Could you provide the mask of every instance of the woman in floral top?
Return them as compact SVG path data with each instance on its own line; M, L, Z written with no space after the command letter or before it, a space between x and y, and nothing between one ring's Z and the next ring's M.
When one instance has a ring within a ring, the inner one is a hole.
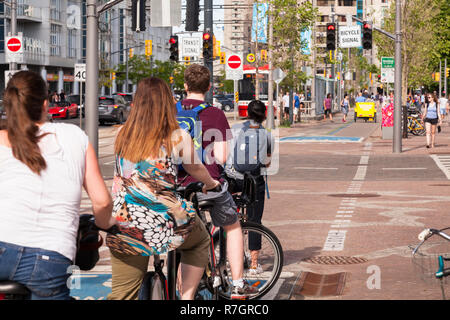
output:
M204 191L213 189L220 183L211 177L205 168L196 157L191 138L188 133L180 129L176 120L176 110L169 87L163 80L156 78L147 78L140 81L134 98L129 118L119 132L115 144L115 153L116 159L113 192L114 203L113 214L119 223L121 233L107 237L107 244L111 252L112 274L112 292L107 299L137 299L138 292L151 255L162 254L177 248L181 253L181 284L179 290L182 299L193 299L197 287L208 261L209 236L202 222L197 216L191 203L181 198L176 192L177 169L179 164L191 175L205 184Z

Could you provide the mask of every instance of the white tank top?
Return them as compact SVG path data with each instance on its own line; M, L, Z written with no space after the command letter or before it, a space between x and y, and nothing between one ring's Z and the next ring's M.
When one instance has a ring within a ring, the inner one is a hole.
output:
M86 152L88 145L88 138L84 132L75 125L58 123L46 123L41 126L40 133L49 132L39 143L40 148L47 165L46 169L42 171L40 176L32 172L25 164L13 157L12 150L4 145L0 145L0 241L28 247L40 248L58 252L73 261L76 253L76 238L79 221L79 214L83 180L84 180Z

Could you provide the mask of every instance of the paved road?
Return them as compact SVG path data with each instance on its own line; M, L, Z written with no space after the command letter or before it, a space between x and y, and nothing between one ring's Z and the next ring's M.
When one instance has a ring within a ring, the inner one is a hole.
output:
M412 266L410 245L418 243L417 234L425 227L441 228L450 225L450 219L446 209L450 204L450 170L450 126L444 126L443 131L437 138L437 149L425 149L425 137L411 137L402 141L402 154L392 154L392 140L382 140L379 123L342 122L338 115L334 122L324 121L296 124L294 128L279 130L278 172L269 177L270 197L266 202L263 223L275 232L283 245L285 260L282 277L267 299L441 299L438 284L427 285L417 277ZM113 160L112 153L116 126L106 126L99 129L99 160L106 183L110 187L113 171ZM304 277L309 273L323 276L340 273L340 292L333 294L314 294L305 290ZM110 273L109 254L106 247L101 247L101 261L92 273L102 274L96 276L106 289L111 283L102 275ZM90 212L89 199L83 194L82 212ZM331 264L322 264L326 259L331 260ZM351 264L342 264L356 260L360 262ZM340 256L344 257L342 261L333 258ZM85 292L78 295L82 298L87 296ZM105 296L101 291L96 298Z

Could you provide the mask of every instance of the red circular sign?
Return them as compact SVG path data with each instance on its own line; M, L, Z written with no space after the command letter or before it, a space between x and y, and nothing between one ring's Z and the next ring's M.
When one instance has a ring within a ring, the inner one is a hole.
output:
M7 43L7 47L11 52L15 52L19 51L21 47L21 43L19 39L17 38L10 38Z
M232 69L236 69L240 67L242 62L240 57L236 55L233 55L229 57L228 62L228 66Z

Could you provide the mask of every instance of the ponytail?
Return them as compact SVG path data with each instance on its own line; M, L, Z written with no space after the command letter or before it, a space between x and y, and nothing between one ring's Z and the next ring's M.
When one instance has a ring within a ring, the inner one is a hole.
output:
M39 175L42 170L46 169L46 162L42 155L38 144L40 140L44 135L38 135L39 129L36 123L42 121L43 105L46 99L47 91L45 82L38 74L28 71L21 71L13 76L9 82L4 95L4 104L7 115L6 126L9 141L11 145L13 156L20 161L29 167L31 171Z

